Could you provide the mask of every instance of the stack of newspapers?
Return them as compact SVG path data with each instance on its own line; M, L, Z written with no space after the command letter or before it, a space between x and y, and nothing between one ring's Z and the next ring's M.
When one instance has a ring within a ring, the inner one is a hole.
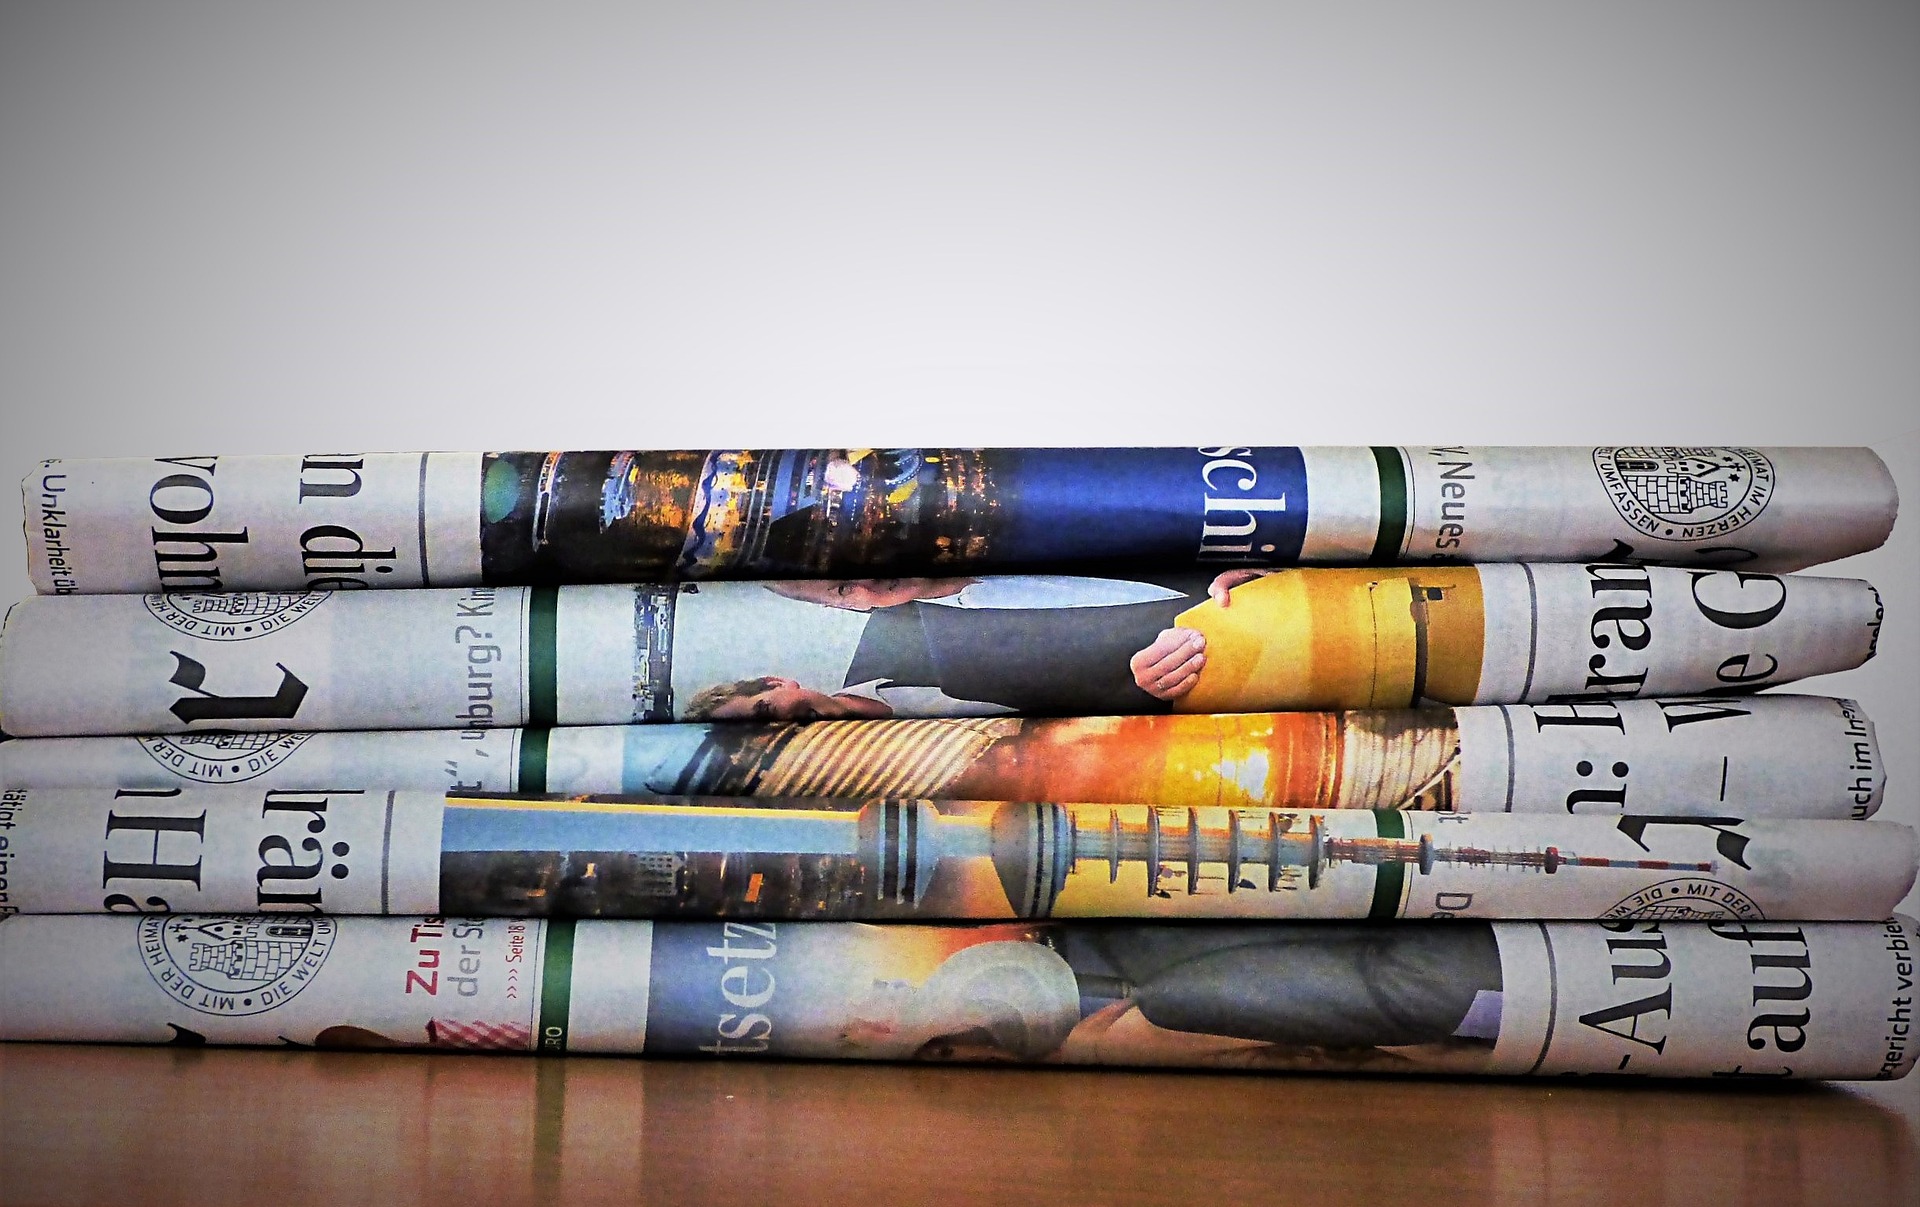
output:
M869 449L193 457L44 463L23 486L34 596L11 608L0 655L0 1039L780 1056L1454 1073L1896 1078L1910 1070L1915 922L1891 914L1916 877L1914 832L1874 819L1885 781L1870 714L1855 702L1776 690L1871 658L1883 610L1869 583L1798 572L1881 544L1895 519L1893 481L1864 448L1209 447L1194 449Z

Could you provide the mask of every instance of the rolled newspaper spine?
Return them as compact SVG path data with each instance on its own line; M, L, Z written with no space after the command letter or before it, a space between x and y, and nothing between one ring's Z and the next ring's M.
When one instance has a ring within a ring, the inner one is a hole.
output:
M1636 566L1521 565L1376 570L1312 569L1144 580L1054 576L444 590L31 598L14 606L0 635L0 728L16 736L365 729L540 727L696 720L1003 715L1102 715L1398 708L1422 704L1535 703L1749 691L1858 665L1872 655L1882 615L1877 592L1859 580Z
M1869 449L1642 446L1317 448L1210 446L1136 449L871 449L355 454L48 461L23 480L31 574L37 591L58 594L333 589L983 572L1094 565L1285 565L1325 562L1645 561L1785 571L1878 547L1894 522L1896 491L1886 467Z
M1911 1070L1915 923L1905 918L1853 923L1531 923L1199 925L1056 923L928 927L831 923L582 921L171 915L12 917L0 921L0 1039L530 1052L789 1057L1488 1075L1615 1073L1646 1076L1894 1080Z
M241 783L264 789L341 788L470 792L650 793L806 797L902 796L987 800L1059 800L1203 807L1339 808L1865 819L1878 809L1886 780L1872 720L1851 700L1767 695L1362 712L676 724L580 728L203 734L24 739L0 743L0 788L109 787L155 789Z
M14 790L0 794L6 866L0 910L41 913L129 910L191 912L463 913L483 916L696 917L886 920L1092 918L1540 918L1694 920L1869 919L1889 913L1913 885L1920 852L1911 828L1884 822L1336 810L1310 812L1101 804L700 797L465 797L420 793L208 788L195 790Z

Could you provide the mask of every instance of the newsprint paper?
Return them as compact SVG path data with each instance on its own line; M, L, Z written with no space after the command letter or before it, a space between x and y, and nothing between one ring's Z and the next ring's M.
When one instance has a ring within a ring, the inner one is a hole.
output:
M159 914L144 916L20 916L0 919L0 1038L324 1048L792 1057L1505 1075L1615 1074L1670 1077L1895 1079L1913 1067L1915 923L1902 917L1870 922L1353 923L1199 924L1017 922L949 927L724 920L676 922Z
M1260 565L1517 561L1653 561L1766 571L1795 570L1879 546L1895 518L1896 492L1886 467L1869 449L1644 446L1329 448L1210 446L1154 449L859 449L361 454L48 461L23 481L31 577L38 591L53 594L326 589L985 572L1099 566Z
M31 789L0 791L0 911L47 913L117 911L820 919L1250 918L1508 918L1697 920L1868 919L1886 916L1913 885L1920 852L1911 828L1879 821L1337 810L1324 811L1035 802L615 796L529 797L222 787L193 789Z
M0 743L0 788L114 787L155 789L241 783L264 789L341 788L489 793L640 793L802 797L906 796L974 800L1040 800L1206 807L1341 808L1861 819L1878 810L1886 779L1872 720L1851 700L1779 694L1335 713L1258 713L1056 718L979 717L799 722L730 722L566 728L232 733L21 739Z
M1878 594L1860 580L1610 564L1523 564L1382 569L1241 570L1164 578L1017 576L378 591L34 597L15 605L0 636L0 729L15 736L627 724L638 722L1023 715L1106 715L1396 708L1744 692L1856 666L1872 656L1882 616Z

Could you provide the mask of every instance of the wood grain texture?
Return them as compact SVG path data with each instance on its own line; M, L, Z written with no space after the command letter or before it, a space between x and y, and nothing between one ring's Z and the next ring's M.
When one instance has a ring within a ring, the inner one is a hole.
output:
M0 1048L0 1204L248 1204L627 1202L758 1204L976 1202L1170 1203L1189 1202L1445 1203L1592 1202L1911 1204L1918 1185L1912 1112L1898 1100L1828 1088L1386 1080L1238 1075L735 1062L699 1062L10 1045Z

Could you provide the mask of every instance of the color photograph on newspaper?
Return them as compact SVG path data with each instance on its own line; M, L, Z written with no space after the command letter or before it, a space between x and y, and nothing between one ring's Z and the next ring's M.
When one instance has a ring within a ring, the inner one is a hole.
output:
M965 566L1097 565L1110 560L1286 565L1299 558L1307 517L1306 478L1300 449L846 449L493 453L483 459L481 538L484 581L665 581L677 578L824 576L840 573L937 571Z
M439 907L443 912L506 916L834 919L1527 917L1767 917L1819 888L1792 864L1793 830L1722 819L1668 819L1216 808L1005 802L687 798L646 801L586 796L569 799L452 796L446 799L441 832ZM1859 893L1898 897L1912 878L1912 836L1891 831L1875 839L1886 858L1859 864ZM1857 822L1802 822L1802 843L1868 837ZM1847 907L1821 900L1811 916L1844 916Z
M1394 1071L1474 1071L1490 1059L1501 1028L1502 970L1495 930L1487 923L1386 927L1355 925L1228 926L1022 925L955 927L804 927L715 922L657 926L653 938L646 1050L660 1053L769 1054L807 1057Z
M1456 799L1461 737L1451 708L1395 711L1039 718L1000 717L899 719L885 723L735 724L633 727L621 732L622 791L683 794L819 797L915 796L963 800L1055 800L1233 806L1287 805L1305 808L1449 809Z
M1121 579L1025 575L994 578L784 580L721 591L682 586L672 625L672 693L676 717L687 720L804 720L851 717L1033 715L1246 711L1277 700L1289 708L1405 708L1420 700L1471 703L1479 686L1484 624L1479 579L1472 567L1410 570L1234 571Z

